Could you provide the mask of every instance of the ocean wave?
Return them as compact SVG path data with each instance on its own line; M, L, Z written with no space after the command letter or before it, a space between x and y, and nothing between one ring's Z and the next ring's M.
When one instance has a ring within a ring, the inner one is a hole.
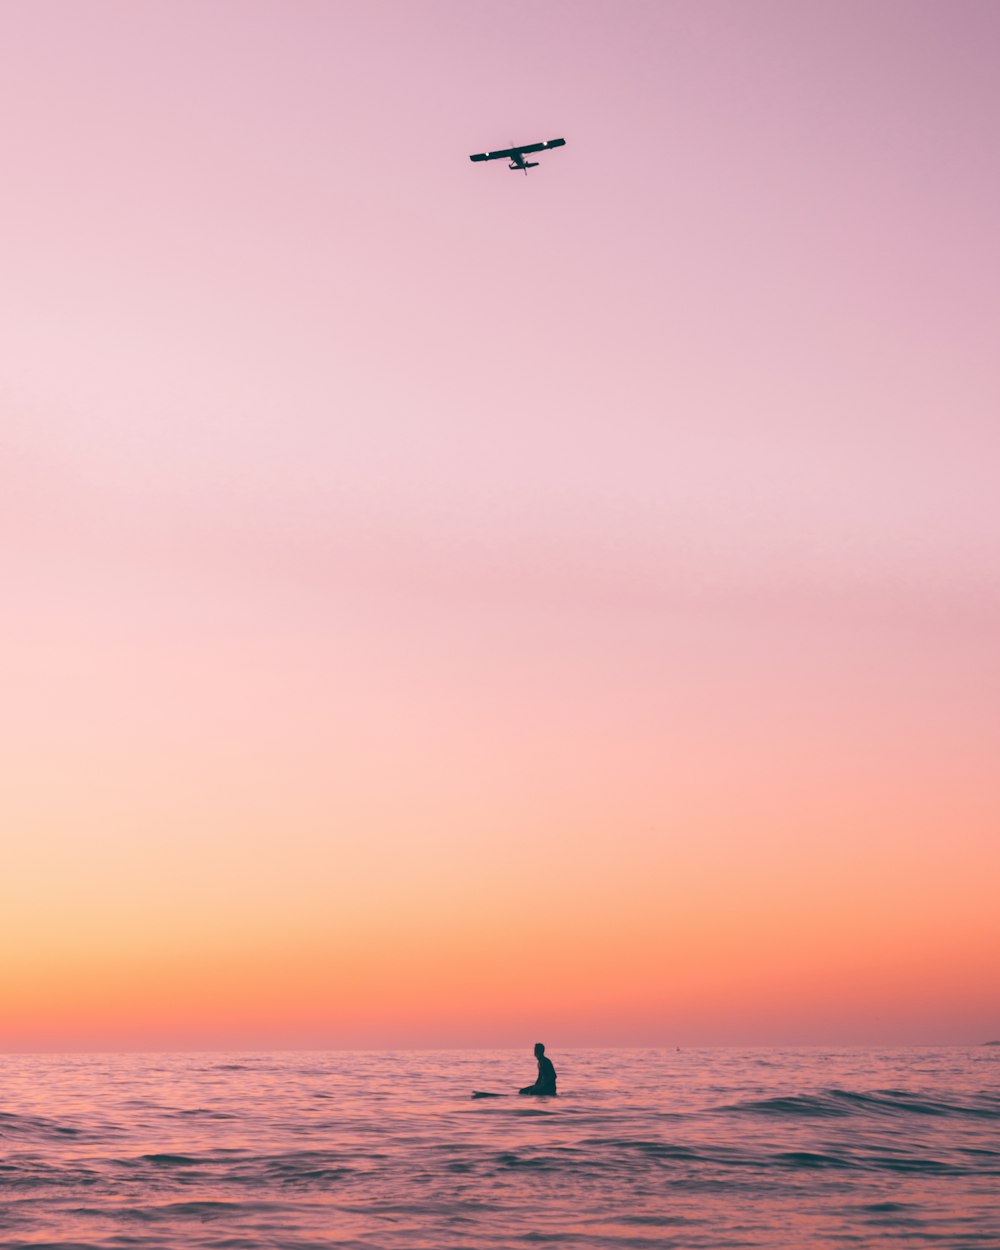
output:
M746 1101L723 1105L716 1111L783 1117L792 1116L815 1117L843 1117L851 1114L849 1108L835 1102L830 1098L819 1095L786 1095Z
M89 1135L94 1129L85 1130L77 1126L42 1116L0 1112L0 1138L29 1139L59 1141ZM111 1129L115 1126L102 1126Z
M625 1137L589 1137L582 1140L581 1145L588 1147L598 1147L602 1152L613 1151L634 1151L642 1155L652 1158L685 1159L697 1159L698 1152L686 1146L649 1139L637 1139Z
M878 1090L866 1092L837 1089L828 1090L806 1095L785 1095L738 1102L720 1107L716 1111L782 1117L839 1118L863 1113L904 1116L909 1115L971 1117L979 1119L1000 1119L1000 1097L986 1092L962 1102L933 1099L898 1090Z
M154 1153L140 1156L142 1161L162 1166L177 1167L186 1167L197 1166L207 1161L187 1155L162 1153Z
M798 1168L851 1168L857 1166L855 1162L844 1155L800 1151L777 1152L770 1157L770 1161L776 1165Z
M27 1241L5 1241L5 1250L107 1250L107 1242L85 1242L59 1239L40 1242L35 1240Z
M238 1119L239 1117L232 1113L224 1112L207 1108L200 1108L185 1109L177 1110L169 1113L178 1117L203 1117L209 1119L221 1120Z

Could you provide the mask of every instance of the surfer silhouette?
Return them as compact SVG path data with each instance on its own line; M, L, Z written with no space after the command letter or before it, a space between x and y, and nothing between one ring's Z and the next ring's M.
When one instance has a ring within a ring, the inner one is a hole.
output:
M533 1085L523 1088L518 1092L522 1095L556 1096L556 1072L551 1060L546 1056L544 1044L536 1043L534 1047L534 1052L538 1065L538 1076L536 1081Z

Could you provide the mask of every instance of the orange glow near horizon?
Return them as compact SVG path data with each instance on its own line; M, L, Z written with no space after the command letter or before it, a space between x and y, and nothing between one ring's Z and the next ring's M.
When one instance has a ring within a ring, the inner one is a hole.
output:
M578 759L581 775L531 775L537 744L523 741L505 763L525 784L512 786L489 765L452 782L450 766L461 754L461 742L436 743L450 769L433 776L430 763L396 779L396 793L374 793L364 772L330 781L293 760L263 776L237 770L185 788L175 755L172 804L145 800L146 777L132 794L91 777L82 790L22 811L34 827L7 862L26 889L4 911L3 1044L9 1047L224 1045L511 1045L533 1030L574 1044L974 1039L989 1024L981 999L997 968L991 867L996 855L976 806L934 808L935 778L924 771L908 812L892 811L892 789L814 775L783 791L784 812L755 773L712 793L708 778L661 771L655 759L601 761L602 733ZM90 809L71 846L60 836L67 819ZM948 821L954 830L944 856L936 837Z

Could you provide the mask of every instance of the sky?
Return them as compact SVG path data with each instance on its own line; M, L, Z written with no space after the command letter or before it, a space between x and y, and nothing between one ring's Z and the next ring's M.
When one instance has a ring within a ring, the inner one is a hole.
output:
M0 524L3 642L0 679L0 1049L413 1046L978 1043L1000 1035L1000 351L1000 168L996 155L1000 8L989 2L479 0L16 3L0 4ZM527 177L469 153L565 136Z

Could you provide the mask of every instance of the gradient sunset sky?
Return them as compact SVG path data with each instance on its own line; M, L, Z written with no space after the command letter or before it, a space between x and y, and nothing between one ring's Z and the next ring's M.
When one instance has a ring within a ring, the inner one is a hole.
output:
M492 1045L977 1042L1000 1035L1000 75L1000 5L989 2L439 2L7 2L0 7L0 516L4 650L0 692L0 1048ZM470 152L564 135L529 176L467 160Z

